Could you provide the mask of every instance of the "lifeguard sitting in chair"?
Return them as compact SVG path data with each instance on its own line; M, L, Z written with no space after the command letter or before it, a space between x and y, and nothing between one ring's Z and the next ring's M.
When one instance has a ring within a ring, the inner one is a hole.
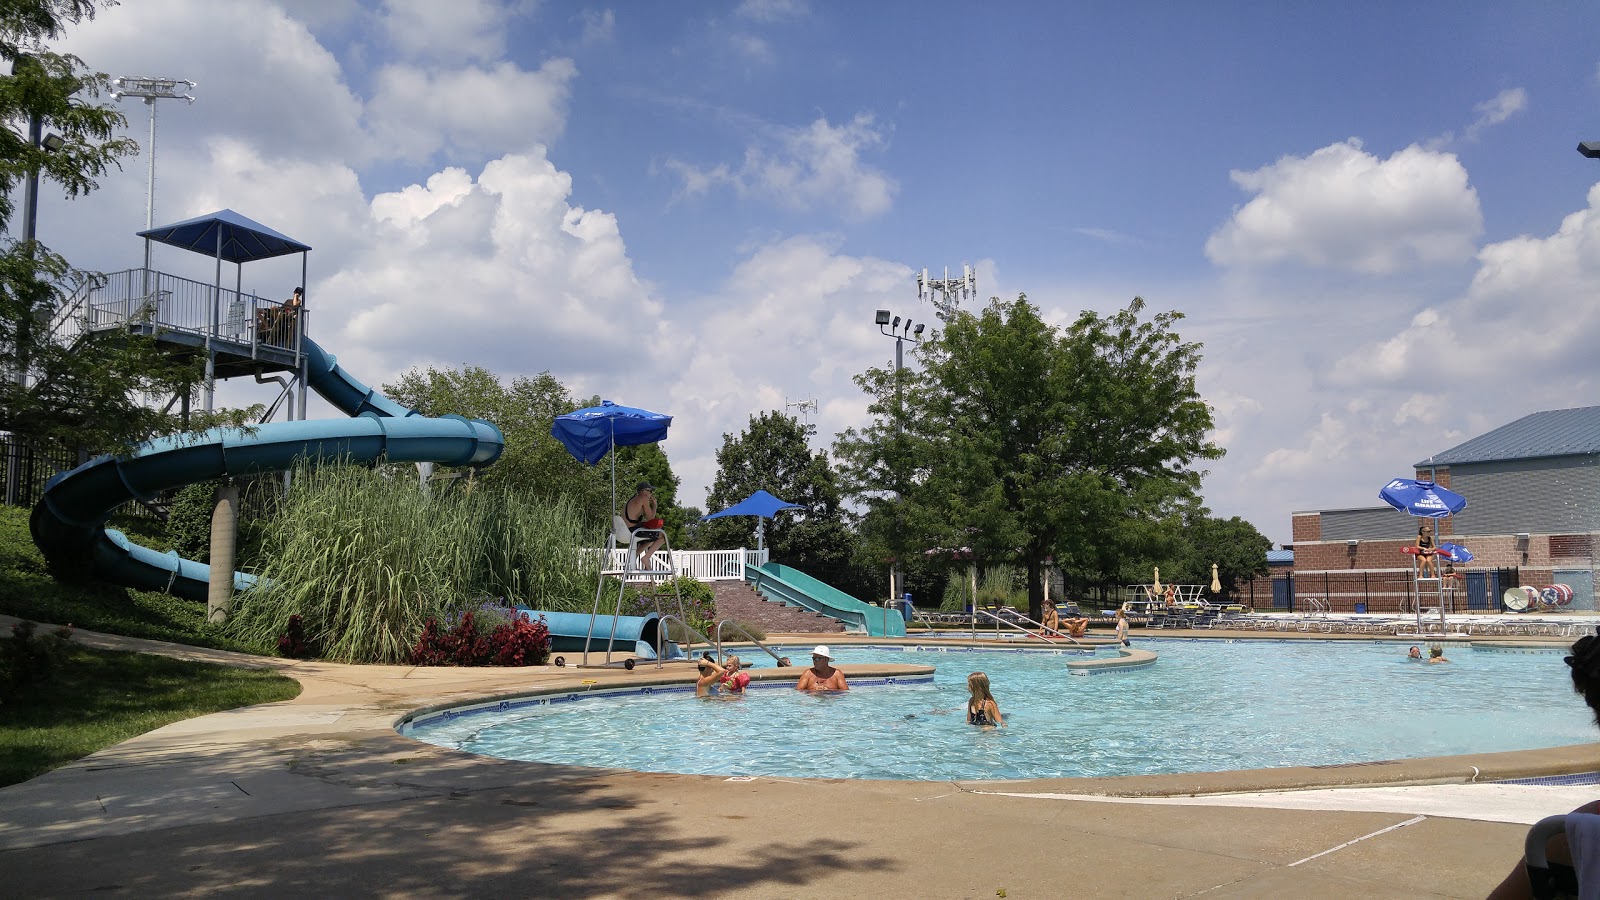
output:
M639 569L650 569L650 558L667 540L663 530L664 522L658 515L653 486L647 482L639 482L635 494L623 506L622 517L631 534L638 538L639 558ZM644 539L649 532L654 532L647 543Z

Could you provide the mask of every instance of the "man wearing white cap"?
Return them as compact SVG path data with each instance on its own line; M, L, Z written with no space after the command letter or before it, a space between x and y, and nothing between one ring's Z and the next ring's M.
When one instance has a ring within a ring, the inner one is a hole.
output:
M832 666L832 657L827 645L819 645L812 651L812 666L802 672L796 688L803 691L844 691L849 689L843 672Z

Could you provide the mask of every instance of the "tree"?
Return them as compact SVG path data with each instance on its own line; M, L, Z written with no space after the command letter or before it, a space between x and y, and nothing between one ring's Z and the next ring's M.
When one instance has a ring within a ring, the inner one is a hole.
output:
M1271 572L1266 556L1273 544L1250 523L1236 516L1226 519L1213 517L1205 507L1197 507L1187 519L1182 534L1181 554L1174 560L1173 574L1186 582L1210 585L1212 564L1217 565L1223 596L1230 597L1237 593L1241 585Z
M765 524L765 543L773 559L828 581L847 581L853 540L844 524L839 491L826 453L815 452L808 446L809 429L793 417L774 411L750 417L747 429L738 435L724 434L722 447L717 451L718 471L707 498L707 509L715 513L762 489L803 509L783 512ZM697 541L698 546L727 548L752 546L753 519L746 517L729 517L703 523Z
M79 57L49 51L44 42L60 38L67 26L93 17L99 4L91 0L8 0L0 4L0 54L11 73L0 85L0 226L24 237L0 243L0 354L6 372L0 380L0 430L101 451L177 428L177 418L149 405L151 400L194 391L199 381L199 360L164 354L153 339L107 334L70 343L55 339L51 326L58 311L74 293L92 284L98 276L77 268L14 225L15 197L37 177L74 199L97 188L97 180L138 149L134 140L112 136L126 121L118 110L96 100L109 87L106 74L90 72ZM61 139L48 150L38 139L46 131Z
M923 371L902 377L903 418L891 428L881 420L899 405L882 388L893 376L874 369L856 380L876 398L869 408L880 420L869 430L842 434L836 452L852 471L851 494L867 499L870 516L893 510L894 522L875 526L930 546L971 547L980 563L1013 561L1026 569L1030 615L1041 614L1043 561L1052 556L1065 568L1105 568L1105 544L1114 536L1129 537L1125 522L1156 519L1197 491L1201 473L1191 467L1194 460L1218 458L1222 451L1206 440L1212 418L1193 385L1200 345L1181 342L1173 327L1182 315L1169 311L1144 320L1142 298L1109 318L1086 311L1064 331L1046 324L1023 295L1011 303L994 302L980 314L953 315L942 335L918 348ZM898 505L880 501L891 486L904 498Z
M382 389L388 396L426 415L455 414L491 422L501 430L506 442L501 459L482 476L540 499L570 498L592 525L608 522L612 513L609 462L589 467L573 457L550 433L555 418L586 405L596 405L598 400L578 401L548 371L531 378L519 376L506 387L495 374L481 367L472 366L459 369L412 370ZM649 447L621 448L616 460L619 501L632 493L634 483L647 479L668 492L657 496L668 502L678 483L663 452L653 444Z

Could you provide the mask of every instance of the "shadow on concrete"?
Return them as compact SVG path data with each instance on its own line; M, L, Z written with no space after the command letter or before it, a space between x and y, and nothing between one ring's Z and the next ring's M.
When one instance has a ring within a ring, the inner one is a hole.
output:
M891 874L902 868L893 858L863 852L836 834L837 823L801 824L796 832L761 814L761 798L729 790L728 813L679 815L676 798L690 800L720 786L681 776L597 776L593 770L481 766L464 780L447 753L438 770L425 759L391 781L429 790L430 796L113 836L0 853L0 869L8 872L7 894L18 897L88 892L162 896L193 894L361 896L512 896L543 897L679 895L803 890L812 881L850 871ZM367 780L368 773L344 770L324 758L299 773L315 778L336 778L347 784ZM704 801L686 804L704 811Z

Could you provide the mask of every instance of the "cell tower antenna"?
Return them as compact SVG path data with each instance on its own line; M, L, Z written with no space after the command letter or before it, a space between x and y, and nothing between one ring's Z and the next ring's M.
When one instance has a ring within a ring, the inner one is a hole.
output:
M792 408L798 410L802 423L809 433L811 426L809 416L818 412L818 402L816 398L806 398L793 401L788 401L786 396L785 401L785 411Z
M925 267L917 276L919 300L928 300L935 307L937 319L948 322L959 309L959 302L977 297L976 271L969 265L963 264L962 276L952 279L946 266L943 279L931 279Z

